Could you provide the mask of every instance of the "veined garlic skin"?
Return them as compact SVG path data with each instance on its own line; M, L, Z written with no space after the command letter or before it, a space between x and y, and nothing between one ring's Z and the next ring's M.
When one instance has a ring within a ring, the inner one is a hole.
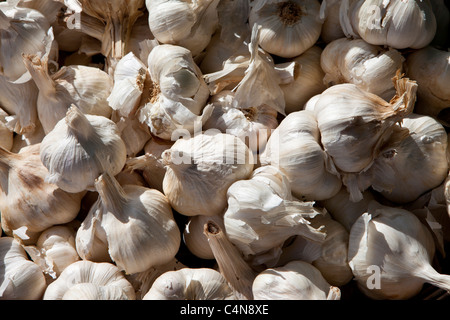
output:
M134 289L130 282L126 279L123 273L113 264L105 262L101 263L85 260L75 262L68 266L55 281L48 285L42 300L135 300L136 297Z
M366 91L370 92L377 95L387 101L389 101L395 96L396 92L394 85L391 79L395 77L398 71L402 71L402 65L405 60L402 55L398 50L391 48L384 48L370 44L361 39L355 39L341 38L331 42L326 45L320 58L321 66L325 74L323 81L328 86L343 83L353 83L359 86Z
M245 179L249 177L254 167L253 154L243 141L233 135L221 133L217 130L196 134L193 138L180 138L173 144L171 148L163 152L162 156L163 162L166 166L166 171L163 182L163 190L173 208L178 212L186 216L203 215L221 215L226 208L227 200L226 192L229 186L237 180Z
M255 300L340 300L340 292L339 288L331 286L323 277L318 269L306 262L298 260L289 262L284 267L271 268L264 271L257 275L253 283L252 288Z
M29 260L25 251L18 241L11 237L5 236L0 238L0 271L2 275L0 286L0 299L5 300L41 300L47 285L44 274L37 264Z
M271 54L286 58L291 58L301 54L314 45L320 36L323 21L319 20L320 5L319 1L313 0L258 0L250 3L249 25L252 27L256 24L262 26L260 45L263 49Z
M40 146L40 156L42 162L49 172L48 181L54 183L67 192L80 192L89 188L93 191L95 179L104 172L108 172L114 175L119 173L125 165L127 151L117 126L113 121L103 116L84 114L75 106L71 106L68 110L65 117L56 124L52 131L45 136Z

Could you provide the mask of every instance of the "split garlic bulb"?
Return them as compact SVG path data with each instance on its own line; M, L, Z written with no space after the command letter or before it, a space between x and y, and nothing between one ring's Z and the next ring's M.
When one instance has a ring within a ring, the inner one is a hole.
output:
M323 92L315 103L314 110L320 133L320 140L326 153L332 158L333 162L343 177L343 182L348 188L351 194L352 200L357 201L361 199L361 191L368 187L367 182L362 186L355 182L358 174L369 169L378 155L383 144L398 127L394 125L412 112L416 98L417 83L407 78L401 78L395 77L396 96L389 103L377 96L362 89L354 84L341 84L332 86Z
M120 186L116 179L108 173L104 173L96 180L95 185L99 197L90 210L77 232L76 239L76 248L81 258L99 262L109 255L119 268L129 274L142 272L154 266L166 263L173 259L178 250L181 239L180 231L174 219L170 204L164 195L159 191L136 185L128 185ZM95 245L95 241L103 243L103 248Z
M5 236L0 237L0 272L2 276L0 286L0 300L41 300L47 286L44 274L38 265L29 259L24 249L18 241L11 237Z
M149 100L139 111L139 118L141 122L145 122L149 127L152 134L160 138L174 141L177 137L171 135L176 134L177 129L187 130L193 134L195 122L204 123L210 114L210 108L205 107L209 94L209 90L202 76L201 71L193 59L191 52L187 49L180 46L168 44L162 44L153 48L148 57L148 68L153 84L153 92Z
M409 133L406 137L402 134L399 139L395 134L386 141L386 145L380 150L380 154L375 160L371 171L373 175L372 179L372 188L382 193L385 198L398 204L410 202L415 200L424 193L437 187L446 179L449 169L447 159L447 133L445 129L438 121L431 117L414 113L403 118L402 123L402 127L408 129Z
M361 39L355 39L341 38L328 43L324 49L320 59L322 68L325 74L323 81L328 86L343 83L352 83L358 85L364 90L377 95L387 101L391 99L395 96L396 92L394 85L391 79L395 77L398 71L402 71L402 65L405 60L402 55L398 50L391 48L384 48L370 44Z
M68 110L66 114L45 137L41 143L40 150L41 161L48 170L49 174L47 181L54 183L67 192L80 192L89 188L94 190L94 181L101 173L108 172L114 175L118 174L124 166L126 161L126 148L116 124L111 120L103 116L85 114L73 104Z
M39 89L39 94L37 100L37 107L38 117L47 135L55 126L57 122L65 117L67 111L73 103L84 113L102 116L110 118L112 110L108 103L107 99L112 88L113 82L112 78L105 72L98 68L80 65L72 66L63 66L54 74L49 73L48 59L41 59L35 55L24 56L24 62L36 85Z
M448 84L450 81L450 51L441 50L431 46L429 46L411 53L407 57L405 67L407 76L418 82L417 101L414 112L436 117L446 125L450 122L446 114L443 110L450 107L450 94L448 88ZM439 112L443 111L442 118Z
M252 289L255 300L340 300L340 289L329 284L324 278L318 269L309 263L299 260L288 262L284 267L270 268L258 274L253 283Z
M120 271L118 267L113 264L104 262L101 263L85 260L75 262L68 266L55 281L48 285L42 300L135 300L136 297L134 289L130 282L126 279L124 274Z
M432 262L435 252L435 243L432 235L427 227L412 213L404 209L380 205L376 202L371 202L368 211L357 220L350 231L349 248L349 263L358 285L364 294L373 299L391 299L398 300L411 298L421 290L425 282L445 290L450 291L450 276L440 274L432 267Z
M433 12L430 0L396 0L392 1L374 0L344 0L341 2L340 15L341 26L346 36L360 37L369 44L388 46L397 49L403 49L407 48L418 49L425 47L433 40L436 32L436 19Z
M145 294L142 300L235 300L233 291L229 286L226 280L221 273L213 269L207 268L183 268L176 271L169 271L164 273L156 279L149 291Z
M228 189L227 193L228 201L228 206L224 214L224 222L226 235L230 240L243 254L245 259L253 259L255 265L274 266L278 260L281 253L281 248L285 241L292 236L297 235L316 242L321 242L326 235L317 227L312 227L309 220L322 213L314 208L312 202L302 202L295 199L291 196L289 185L287 180L283 173L275 167L269 166L263 166L254 170L249 179L234 182Z
M340 190L342 183L339 175L334 167L332 160L327 154L321 145L320 138L320 133L314 113L308 110L301 110L296 112L291 113L284 118L269 138L266 148L260 156L260 160L263 165L269 164L279 168L286 176L290 184L290 187L294 196L300 199L311 200L320 200L330 198Z
M323 21L319 19L320 5L319 1L315 0L257 0L250 3L250 8L249 23L252 28L255 24L262 26L260 45L263 49L271 54L286 58L291 58L300 55L315 44L320 36Z
M325 75L320 64L321 55L323 50L317 46L313 46L300 55L289 60L297 63L294 72L294 80L286 84L281 84L280 86L283 92L285 101L285 112L287 114L304 109L305 103L312 97L323 92L326 88L323 79Z
M7 235L19 237L25 244L34 244L41 232L54 225L67 223L73 220L78 214L84 192L76 193L69 193L61 189L54 184L46 182L48 171L40 160L40 145L36 144L22 148L20 152L16 154L0 148L0 207L2 228Z
M209 42L218 25L218 18L217 7L220 0L201 0L193 2L184 0L147 0L145 1L149 14L148 19L151 32L160 43L165 44L172 44L184 47L191 51L193 56L197 55L205 49Z
M180 138L173 144L171 148L163 152L162 156L163 162L166 166L166 171L163 182L163 190L173 208L181 214L189 216L200 215L222 215L228 202L226 193L229 186L238 180L247 179L250 175L254 166L253 154L243 141L233 135L225 134L215 130L197 134L190 138Z

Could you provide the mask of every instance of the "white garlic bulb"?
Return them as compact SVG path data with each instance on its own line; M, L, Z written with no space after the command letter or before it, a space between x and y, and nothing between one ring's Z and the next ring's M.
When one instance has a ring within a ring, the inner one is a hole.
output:
M247 179L250 175L254 166L253 154L243 141L232 135L210 130L197 134L191 138L182 138L177 140L170 149L163 152L162 156L163 162L166 166L166 171L163 182L163 190L173 208L181 214L189 216L200 215L222 215L228 202L226 193L229 186L238 180Z
M74 66L63 66L54 74L49 73L48 59L41 59L35 55L28 55L24 57L24 62L36 85L39 89L39 94L37 100L37 107L38 117L43 127L46 134L52 130L58 121L64 118L68 109L73 104L77 106L83 113L102 116L110 118L112 110L108 103L107 99L112 88L113 82L112 78L105 72L98 68L80 65Z
M322 0L320 11L320 18L323 19L323 23L320 37L325 43L329 43L334 40L345 37L345 35L341 27L339 13L341 1L339 0Z
M158 41L163 44L172 44L181 46L190 50L193 56L197 55L205 49L209 42L218 25L218 18L217 7L220 1L216 0L201 0L194 2L183 0L147 0L145 1L149 14L148 19L151 32Z
M128 185L120 186L116 179L107 173L103 173L97 180L95 184L99 197L98 201L94 204L77 232L76 241L77 250L83 259L95 260L99 253L94 250L93 243L94 238L98 238L104 242L108 254L119 268L129 274L145 271L151 267L169 262L177 253L181 239L180 231L174 219L172 211L168 201L162 193L156 190L136 185ZM107 255L102 251L100 259ZM131 229L134 232L126 232Z
M40 146L40 154L42 162L49 172L48 181L54 183L67 192L80 192L89 188L93 190L95 179L104 172L108 172L114 175L119 173L125 165L126 159L126 146L121 138L117 125L111 120L103 116L85 114L73 104L68 110L66 114L45 137Z
M0 261L0 272L2 276L0 284L0 300L41 300L43 295L47 285L44 274L38 265L29 259L25 251L18 241L11 237L5 236L0 237L0 254L2 258Z
M153 84L153 91L147 102L139 111L139 118L141 122L145 122L149 127L152 134L160 138L173 141L179 136L173 137L172 135L177 133L177 129L187 130L193 134L195 122L204 123L210 115L211 108L205 107L209 94L209 90L202 76L201 71L193 59L191 52L187 49L180 46L168 44L162 44L153 48L148 57L148 68Z
M301 54L289 60L297 63L294 72L294 80L289 83L280 85L284 95L285 103L285 112L287 114L304 109L304 106L310 98L322 92L326 89L323 79L325 75L320 64L321 55L323 50L317 46L313 46Z
M366 91L370 92L379 96L387 101L391 100L396 94L394 84L391 79L395 77L397 73L403 69L402 65L404 61L403 55L397 50L392 48L384 48L370 44L361 39L355 39L341 38L328 43L325 47L321 56L321 66L325 74L323 81L328 86L343 83L353 83L359 86Z
M380 150L380 154L374 161L372 172L373 176L372 181L372 187L383 194L385 198L396 203L407 203L415 200L424 193L438 186L446 179L449 169L447 159L447 134L445 128L436 120L429 116L414 114L410 114L403 119L402 126L410 131L406 138L403 134L399 137L394 134L390 139L386 141L386 145ZM409 188L404 188L406 184Z
M298 260L287 263L284 267L270 268L258 274L253 283L252 290L256 300L340 300L340 288L332 286L327 282L318 269L309 263Z
M388 46L397 49L403 49L407 48L418 49L425 47L433 40L436 32L436 19L433 12L430 0L410 0L406 1L402 0L389 1L377 0L344 0L341 2L340 15L341 27L347 37L354 36L362 38L366 42L371 44Z
M73 263L67 267L55 281L48 285L42 300L135 300L136 297L134 289L130 282L126 279L124 274L120 271L118 267L113 264L104 262L100 263L86 260L82 260Z
M367 212L362 215L355 223L350 231L349 248L349 263L358 285L362 292L369 297L375 299L393 299L397 300L411 298L419 292L426 282L442 289L450 291L450 276L438 273L431 264L435 253L435 243L432 235L426 226L412 213L404 209L381 205L372 201Z
M320 138L320 133L314 113L308 110L301 110L289 114L274 131L268 141L266 148L260 156L260 160L263 165L269 164L279 168L286 176L289 181L292 194L299 199L312 200L320 200L330 198L340 190L342 183L339 175L334 167L332 160L327 154L321 145Z
M320 5L319 1L315 0L259 0L250 2L251 10L250 8L249 22L250 26L259 25L262 27L260 45L263 49L271 54L286 58L291 58L300 55L315 44L320 36L323 21L319 19Z
M235 298L232 290L221 273L213 269L207 268L183 268L176 271L167 271L157 278L148 292L143 296L143 300L234 300Z
M41 232L54 225L67 223L73 220L78 214L84 192L76 193L68 193L51 183L45 181L48 171L40 161L40 144L35 144L21 149L19 153L13 153L0 148L0 200L1 222L3 230L7 235L19 237L25 244L34 244Z

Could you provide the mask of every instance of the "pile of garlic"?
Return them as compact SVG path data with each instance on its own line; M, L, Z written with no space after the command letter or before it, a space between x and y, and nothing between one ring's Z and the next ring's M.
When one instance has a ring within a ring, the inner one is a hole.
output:
M0 250L0 300L255 300L426 299L430 289L448 298L450 290L449 248L450 244L450 90L450 0L195 0L9 0L0 2Z

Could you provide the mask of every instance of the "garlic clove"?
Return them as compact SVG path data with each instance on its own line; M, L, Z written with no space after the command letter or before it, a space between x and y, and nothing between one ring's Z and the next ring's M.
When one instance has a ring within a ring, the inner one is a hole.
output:
M7 126L6 122L6 117L8 117L8 115L1 107L0 109L0 147L1 147L6 150L11 151L11 150L13 146L14 136L13 131L10 130Z

